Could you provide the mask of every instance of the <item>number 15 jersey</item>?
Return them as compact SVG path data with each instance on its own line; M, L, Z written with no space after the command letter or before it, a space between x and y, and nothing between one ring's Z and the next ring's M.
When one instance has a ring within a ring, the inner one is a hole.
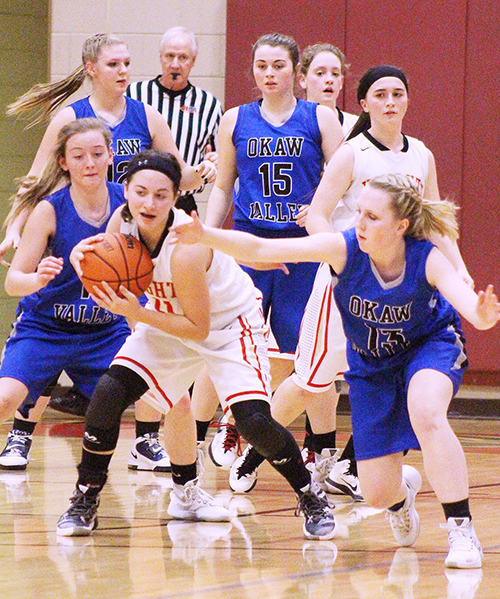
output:
M322 140L316 113L318 105L298 99L294 112L284 124L277 126L270 123L261 116L260 101L240 106L233 134L239 181L234 199L234 217L235 229L246 231L261 237L301 237L307 235L307 231L296 224L296 216L301 205L310 203L315 190L320 180L323 164Z

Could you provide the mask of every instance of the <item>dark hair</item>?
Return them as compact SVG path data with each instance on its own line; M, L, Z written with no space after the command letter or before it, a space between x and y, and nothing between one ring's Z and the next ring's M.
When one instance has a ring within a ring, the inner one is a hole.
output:
M366 71L358 82L357 97L358 103L365 98L371 86L378 80L384 77L395 77L401 80L404 85L407 92L409 91L408 81L403 70L397 67L383 64L371 68ZM351 139L370 128L371 122L369 114L363 111L352 129L347 139Z
M283 34L274 32L276 33L266 34L260 37L254 44L252 48L252 62L254 61L256 50L260 47L266 45L273 47L282 47L286 49L292 62L294 70L297 68L299 61L299 49L297 44L293 37Z
M150 149L136 154L129 163L124 179L126 183L130 183L134 174L142 170L151 170L160 172L166 176L172 181L174 188L174 192L178 194L180 183L182 176L181 168L177 159L172 154L156 150ZM127 202L122 209L122 219L128 222L132 218Z

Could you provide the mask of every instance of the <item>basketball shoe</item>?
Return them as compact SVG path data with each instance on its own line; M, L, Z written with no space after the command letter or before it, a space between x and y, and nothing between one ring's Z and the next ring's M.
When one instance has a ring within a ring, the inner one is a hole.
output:
M222 506L217 504L212 496L198 486L198 479L195 479L183 485L174 484L173 489L170 495L170 502L166 513L176 519L183 520L206 521L211 522L230 521L230 514L228 509Z
M304 536L309 539L329 540L334 536L336 523L333 515L332 510L325 493L321 490L319 486L315 481L312 480L306 492L300 495L296 511L296 515L303 514L305 519L303 527Z
M132 470L147 470L157 472L171 472L170 460L166 451L159 442L159 432L151 432L135 439L134 444L129 456L128 464L128 468Z
M400 545L405 547L413 545L416 541L419 535L420 529L420 519L415 507L415 497L421 486L422 480L420 473L414 468L408 465L403 465L403 479L407 488L407 496L403 506L399 510L395 512L387 510L388 516L393 534L396 540Z
M61 536L88 536L98 526L97 513L97 509L99 505L100 488L88 487L78 485L75 490L70 500L70 507L60 518L57 525L57 534Z
M229 478L229 485L233 492L238 493L247 493L251 491L257 483L257 468L253 462L251 451L252 447L249 443L240 457L236 459L230 469Z
M25 470L29 461L29 453L32 443L32 435L24 431L13 429L8 434L6 445L1 454L0 455L0 468L8 470Z
M457 568L461 569L472 568L481 568L483 552L479 541L476 535L473 524L469 518L457 518L449 517L446 524L442 524L441 527L448 529L448 538L450 549L445 561L445 566L449 568Z
M218 431L214 436L209 446L208 451L210 457L213 463L224 470L229 470L233 464L237 457L241 455L240 436L235 426L229 423L227 417L223 416L219 421Z

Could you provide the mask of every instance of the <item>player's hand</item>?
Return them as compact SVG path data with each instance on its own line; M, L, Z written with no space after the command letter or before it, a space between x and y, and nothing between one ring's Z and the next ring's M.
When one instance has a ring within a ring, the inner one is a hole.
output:
M63 267L63 258L61 257L58 258L53 256L49 256L41 260L37 268L36 273L37 282L41 289L44 287L60 273Z
M307 216L309 209L309 205L301 205L299 208L296 218L296 220L297 224L301 227L305 227L306 226L306 222Z
M491 328L500 320L500 305L498 298L494 292L493 285L488 285L485 291L479 291L478 293L477 312L486 329Z
M20 241L20 235L21 234L7 231L6 235L4 239L0 244L0 264L6 267L10 267L10 264L4 257L7 252L12 248L17 249Z
M201 242L204 232L204 225L202 224L196 211L192 211L191 214L192 222L172 226L169 230L170 234L169 239L169 244L173 244L179 242L185 244L195 244Z
M138 320L138 313L142 307L136 296L123 286L120 286L119 291L121 295L118 295L109 284L104 281L100 284L102 284L103 289L93 285L93 293L90 294L93 300L102 308L115 314L123 316L134 321Z
M97 235L81 240L78 244L74 246L70 254L69 259L77 274L81 279L82 275L81 264L80 264L84 257L85 253L94 249L94 244L102 240L104 236L102 233Z
M217 174L217 168L215 164L211 161L205 159L195 167L195 171L201 176L205 184L213 183L215 181Z

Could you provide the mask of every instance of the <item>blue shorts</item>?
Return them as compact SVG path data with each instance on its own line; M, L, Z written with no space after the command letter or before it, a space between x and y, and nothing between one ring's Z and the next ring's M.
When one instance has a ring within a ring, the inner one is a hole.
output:
M295 353L298 342L300 329L305 307L310 296L318 267L318 263L301 263L297 264L286 264L291 274L287 275L280 270L270 270L264 271L243 267L252 279L256 288L260 290L263 297L262 304L266 321L270 312L269 324L281 353Z
M96 331L81 333L66 333L56 328L52 329L23 322L22 317L14 324L14 329L5 346L0 371L0 377L10 377L22 382L28 389L28 396L23 404L24 412L34 406L38 398L60 373L64 370L81 392L90 397L98 380L107 370L113 358L124 343L130 332L124 321L110 327L96 327Z
M453 385L453 394L457 392L467 365L467 361L462 338L453 330L445 330L392 358L376 360L372 359L368 362L361 356L350 351L348 355L350 369L344 376L350 387L349 394L351 406L351 415L356 459L361 460L369 459L414 449L420 449L419 443L411 425L408 410L407 393L410 380L419 370L430 369L441 372L450 378Z

